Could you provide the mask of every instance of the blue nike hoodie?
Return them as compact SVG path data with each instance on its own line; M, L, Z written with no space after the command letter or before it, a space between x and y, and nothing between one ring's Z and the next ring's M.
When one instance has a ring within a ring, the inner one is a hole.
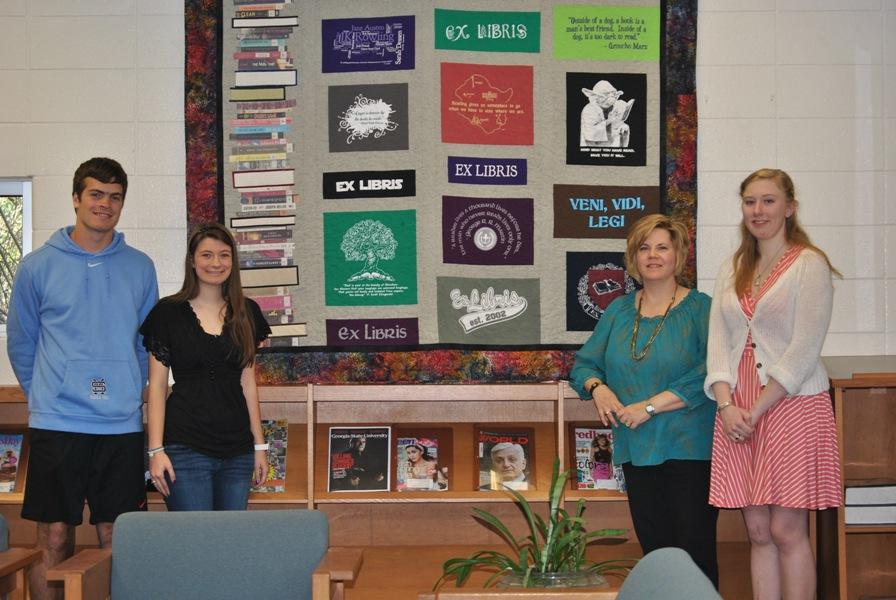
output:
M142 431L142 390L147 377L147 356L138 332L138 327L159 298L154 265L149 257L126 244L122 233L115 232L112 242L99 253L87 252L71 240L69 226L54 233L47 243L22 259L14 281L7 326L7 350L13 369L28 399L30 427L53 430L97 434L117 434Z

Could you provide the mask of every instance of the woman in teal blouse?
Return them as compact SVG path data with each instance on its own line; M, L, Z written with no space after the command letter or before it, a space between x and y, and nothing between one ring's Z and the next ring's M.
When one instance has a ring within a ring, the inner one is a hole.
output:
M703 392L710 297L700 292L681 286L678 282L687 255L688 234L684 224L662 215L650 215L637 221L630 230L625 256L626 270L644 287L636 293L619 297L608 306L590 338L577 354L571 373L571 384L583 400L593 400L600 421L614 430L614 463L623 466L635 532L645 554L660 547L678 547L686 550L717 587L718 573L716 554L716 509L708 504L710 465L715 409Z

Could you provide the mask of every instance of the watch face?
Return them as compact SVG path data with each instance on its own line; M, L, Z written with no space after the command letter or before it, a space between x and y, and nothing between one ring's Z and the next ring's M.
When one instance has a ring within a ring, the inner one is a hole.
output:
M647 404L645 407L646 412L652 416L655 412L655 407L651 404Z

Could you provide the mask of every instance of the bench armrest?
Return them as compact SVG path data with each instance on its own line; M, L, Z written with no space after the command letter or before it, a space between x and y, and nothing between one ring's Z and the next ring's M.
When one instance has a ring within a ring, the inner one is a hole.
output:
M17 548L11 548L5 551L0 552L0 594L5 594L17 589L22 589L24 597L28 582L25 572L33 565L42 560L42 553L41 549Z
M7 550L0 552L0 577L8 575L21 569L26 568L41 560L42 552L40 549L26 548L11 548Z
M359 548L330 548L315 571L312 577L312 600L344 600L344 583L352 582L356 579L363 560L363 550Z
M66 600L105 600L110 594L111 563L112 559L111 549L86 549L49 569L47 573L47 581L63 581Z

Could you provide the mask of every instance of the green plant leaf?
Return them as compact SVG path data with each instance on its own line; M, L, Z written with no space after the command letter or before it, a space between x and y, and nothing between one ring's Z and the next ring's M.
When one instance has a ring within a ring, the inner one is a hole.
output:
M473 570L496 570L500 572L507 571L523 571L510 557L502 553L490 549L476 552L468 558L455 558L447 560L443 565L443 574L432 589L436 589L451 577L455 577L455 583L458 588L467 581Z
M530 532L528 538L530 541L532 554L535 561L536 565L540 566L541 556L543 552L541 548L542 543L539 539L539 534L540 530L531 506L526 498L516 490L509 490L515 498L517 506L523 513ZM543 536L546 541L547 538L547 532Z
M603 528L605 529L595 530L587 533L587 538L608 537L619 537L623 536L627 534L629 530L627 529L619 529Z
M528 557L530 556L529 548L527 545L527 548L523 549L519 552L518 570L521 571L525 570L528 567L529 563Z
M510 571L504 570L506 571L500 571L489 576L484 583L483 587L489 587L495 583L501 578L505 576Z
M587 532L584 516L586 501L580 498L572 515L565 509L563 496L573 470L559 471L560 460L555 458L548 495L548 514L546 518L536 514L529 502L519 491L508 489L516 505L523 514L529 533L517 539L501 520L486 510L473 508L473 516L484 525L494 530L510 547L515 558L496 551L479 551L467 558L450 559L443 564L443 572L433 589L437 588L453 576L458 587L468 580L473 570L492 572L485 582L488 587L510 571L523 574L524 586L530 586L532 572L563 572L592 570L600 574L625 574L637 560L625 558L595 562L585 558L586 546L599 538L611 538L625 536L627 529L603 529Z
M609 575L613 575L621 577L625 577L639 560L636 558L620 558L618 559L611 559L597 562L593 562L588 566L588 570L595 572L604 576Z
M520 551L521 546L520 542L516 539L507 526L496 517L487 511L477 508L473 508L474 517L484 522L494 528L505 541L516 552Z

